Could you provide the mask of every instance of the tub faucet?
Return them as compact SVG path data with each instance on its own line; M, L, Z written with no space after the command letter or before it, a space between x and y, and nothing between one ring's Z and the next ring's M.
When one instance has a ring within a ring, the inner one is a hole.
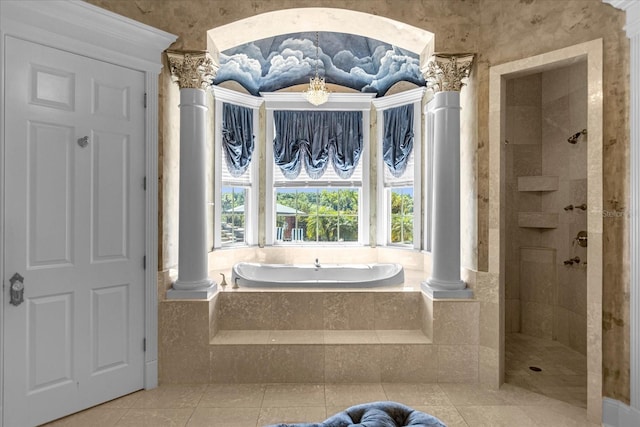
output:
M314 266L317 268L320 268L321 266L317 257L315 260Z

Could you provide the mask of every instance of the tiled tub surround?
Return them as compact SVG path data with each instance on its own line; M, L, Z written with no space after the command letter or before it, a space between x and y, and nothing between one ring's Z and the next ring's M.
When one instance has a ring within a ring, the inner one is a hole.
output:
M479 302L474 300L432 300L418 290L354 291L321 290L317 291L235 291L228 288L208 301L179 301L165 300L160 302L160 382L164 384L177 383L299 383L322 382L340 383L419 382L476 383L479 379Z

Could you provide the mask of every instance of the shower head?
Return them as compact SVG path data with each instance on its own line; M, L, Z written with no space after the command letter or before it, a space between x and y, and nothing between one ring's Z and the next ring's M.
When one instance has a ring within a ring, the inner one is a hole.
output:
M583 129L582 131L576 133L568 138L567 141L572 144L576 144L578 142L578 138L582 135L586 135L587 133L587 129Z

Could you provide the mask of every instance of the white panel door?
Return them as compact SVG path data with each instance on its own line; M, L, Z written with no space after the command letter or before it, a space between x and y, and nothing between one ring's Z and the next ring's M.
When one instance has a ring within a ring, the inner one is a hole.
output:
M4 371L4 427L36 425L143 388L144 282L143 258L144 254L144 73L13 38L7 38L6 56L5 163L3 167L5 185L5 239L4 246L5 286L4 328L5 344ZM8 284L14 272L24 276L24 302L17 306L10 303Z

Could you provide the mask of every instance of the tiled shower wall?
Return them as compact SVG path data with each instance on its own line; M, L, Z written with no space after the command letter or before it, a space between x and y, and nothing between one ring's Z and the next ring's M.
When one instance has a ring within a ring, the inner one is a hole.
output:
M581 247L574 241L579 231L587 229L587 210L576 209L565 211L564 207L571 205L577 206L587 202L587 153L588 135L579 137L576 144L570 144L567 140L570 136L587 128L587 67L585 61L542 73L542 174L547 175L557 175L559 179L559 190L542 196L542 211L559 212L559 227L546 232L548 245L556 249L557 288L555 309L553 316L553 331L555 339L586 355L586 322L587 290L586 263L588 247ZM577 256L581 259L580 263L565 267L563 261Z
M570 144L566 139L587 127L587 63L581 62L553 70L508 81L506 98L507 112L505 133L507 226L505 281L506 313L506 332L520 332L539 337L555 339L582 353L586 354L586 265L587 249L576 244L575 239L579 231L586 230L586 211L580 209L564 210L567 205L577 206L587 202L587 152L588 136L581 136L576 144ZM524 228L518 226L518 212L539 212L556 213L558 217L558 228ZM531 192L518 191L518 176L558 176L558 187L557 191ZM577 256L581 262L567 266L564 261Z

